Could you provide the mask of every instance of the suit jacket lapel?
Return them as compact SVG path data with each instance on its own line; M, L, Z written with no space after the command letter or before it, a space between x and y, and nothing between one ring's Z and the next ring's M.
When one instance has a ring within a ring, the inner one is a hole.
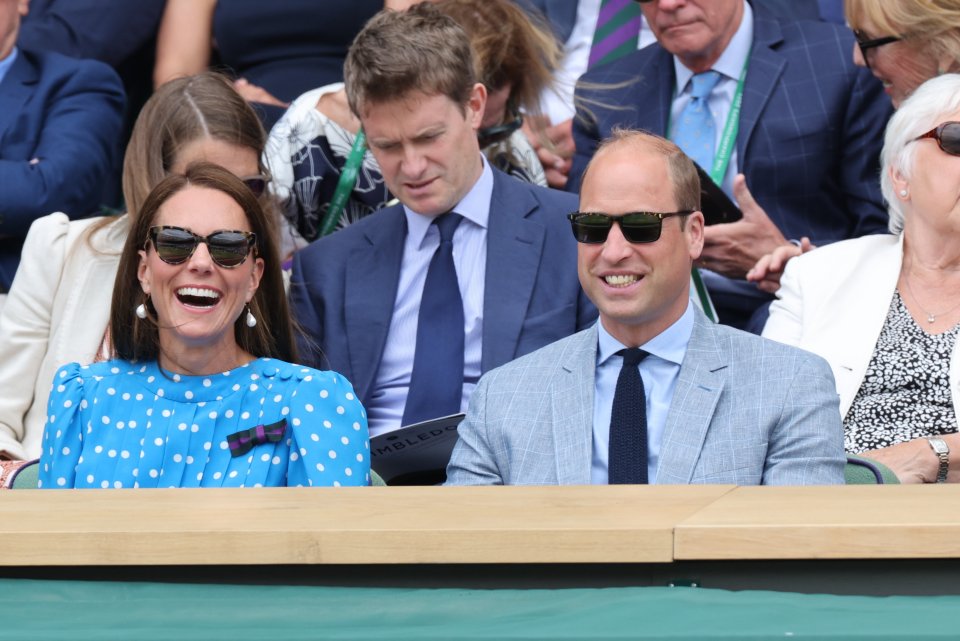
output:
M483 372L513 359L536 279L544 242L544 227L539 223L526 218L537 207L537 201L527 190L521 189L515 179L494 170L494 185L488 222L481 368Z
M550 396L556 454L555 458L557 483L561 485L587 485L591 483L592 450L595 376L598 333L595 325L590 328L573 336L570 340L571 345L560 365L557 375L551 383Z
M0 84L0 144L4 140L10 129L14 125L15 117L25 111L24 105L28 102L33 92L31 86L38 81L36 70L25 57L24 52L19 51L17 58Z
M717 347L714 327L700 312L696 310L694 327L680 371L667 419L661 447L656 482L660 484L690 484L697 462L718 401L725 385L727 362Z
M398 285L406 231L406 220L401 205L380 213L380 224L368 227L364 237L370 245L361 245L353 250L346 268L344 314L351 370L349 376L360 393L362 402L367 402L382 355L391 321Z
M754 12L754 40L748 64L748 70L745 82L737 140L737 150L741 172L744 166L750 140L757 123L767 103L776 90L777 85L786 65L786 60L773 49L784 40L778 22L761 16Z

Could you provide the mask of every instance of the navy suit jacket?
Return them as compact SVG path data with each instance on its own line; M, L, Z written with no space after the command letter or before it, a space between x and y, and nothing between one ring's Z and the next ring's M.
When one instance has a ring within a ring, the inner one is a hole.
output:
M493 169L494 184L488 221L481 368L484 372L591 325L598 313L580 287L577 272L577 247L565 215L577 209L577 201L572 195L530 185ZM401 204L378 211L334 234L318 240L294 255L291 289L293 315L316 345L302 350L301 358L318 366L340 372L352 382L364 404L370 401L394 309L406 231L406 219Z
M75 59L53 53L35 53L20 49L18 56L0 85L0 238L0 283L8 289L19 261L20 245L34 219L61 210L73 219L97 212L106 177L116 162L118 138L121 132L124 96L120 80L111 68L99 61Z
M778 20L757 9L754 13L754 42L745 84L739 129L736 144L739 166L754 197L787 238L809 237L816 244L887 231L887 216L879 188L879 156L884 129L893 108L881 85L869 72L852 64L853 34L847 29L827 22ZM581 80L597 83L627 82L626 87L578 92L580 96L603 104L587 104L597 117L594 124L575 119L573 129L576 148L568 189L577 191L582 173L600 140L609 136L615 125L637 128L665 136L675 84L673 57L657 43L585 74Z

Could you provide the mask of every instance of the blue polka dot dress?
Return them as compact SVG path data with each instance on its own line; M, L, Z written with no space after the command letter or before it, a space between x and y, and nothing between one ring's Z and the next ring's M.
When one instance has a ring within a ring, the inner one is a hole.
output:
M349 381L337 373L317 370L263 357L238 368L215 375L199 376L178 375L161 370L157 363L139 364L116 360L85 366L74 363L59 368L50 397L40 465L39 488L68 488L323 486L370 485L369 444L366 414Z

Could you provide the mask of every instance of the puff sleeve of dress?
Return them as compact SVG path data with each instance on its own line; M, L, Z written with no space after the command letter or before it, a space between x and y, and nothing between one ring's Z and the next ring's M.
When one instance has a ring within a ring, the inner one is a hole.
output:
M44 434L38 488L74 487L75 473L78 461L82 458L81 452L83 443L82 424L80 417L80 408L88 403L84 399L84 381L81 375L81 366L77 363L70 363L59 368L55 375L47 406L47 423Z

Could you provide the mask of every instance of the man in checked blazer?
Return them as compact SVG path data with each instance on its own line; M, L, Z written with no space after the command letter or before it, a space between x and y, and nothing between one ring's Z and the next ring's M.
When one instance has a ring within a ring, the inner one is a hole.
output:
M879 151L891 107L880 82L867 70L853 65L854 38L847 27L815 20L784 20L769 14L762 0L654 0L640 6L659 42L584 74L578 96L597 119L574 119L573 133L576 148L567 189L577 191L581 174L598 143L617 126L641 129L677 140L681 112L692 94L692 75L711 70L721 74L707 101L718 141L723 134L741 73L746 69L735 145L721 185L745 210L745 221L708 227L699 266L712 270L704 276L722 322L760 332L763 318L751 319L756 309L773 298L742 279L759 258L783 243L808 237L816 245L886 231L886 214L879 188ZM753 197L733 181L740 172ZM754 197L762 210L749 207Z
M647 482L662 484L714 483L790 485L843 483L843 434L833 376L827 363L817 356L708 321L689 301L689 273L704 244L703 216L699 209L699 183L693 164L673 143L647 133L622 131L601 147L587 169L580 197L580 211L619 216L636 212L654 212L668 215L610 220L605 228L594 215L590 230L571 220L578 242L578 272L582 287L600 311L600 320L595 325L485 374L473 394L447 472L447 484L608 484L608 465L619 453L610 443L612 405L622 364L621 349L639 347L648 354L638 366L645 396L646 460L640 457L631 464L645 465ZM635 226L640 222L660 228L659 237Z

